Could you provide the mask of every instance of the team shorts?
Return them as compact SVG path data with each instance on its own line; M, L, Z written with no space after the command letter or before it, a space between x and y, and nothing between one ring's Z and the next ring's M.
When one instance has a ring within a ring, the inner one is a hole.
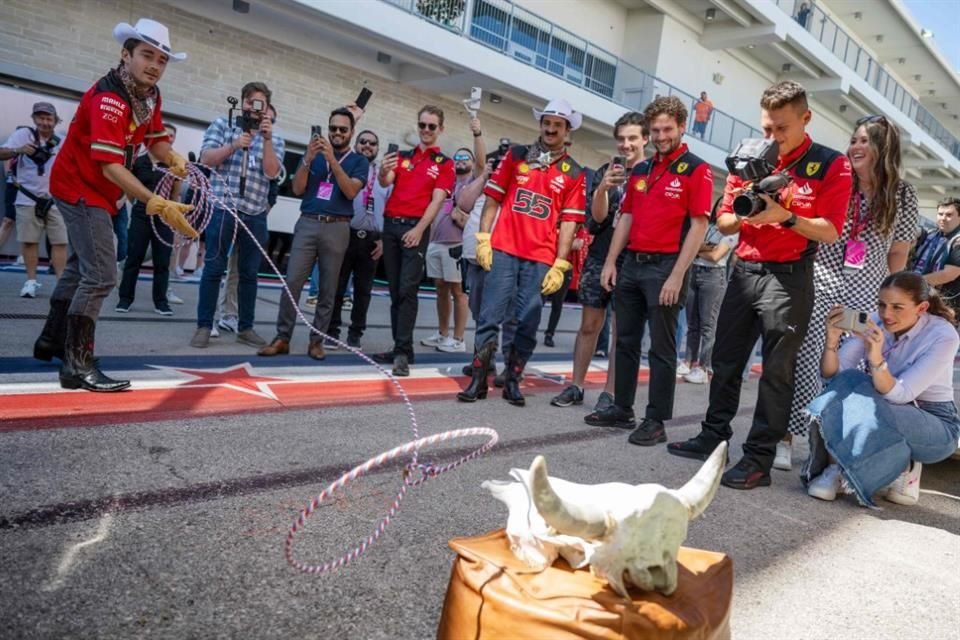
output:
M16 220L17 240L21 243L37 244L41 242L44 232L52 245L66 245L68 241L67 230L62 216L55 205L49 210L45 221L35 216L35 205L16 205Z
M449 250L462 248L462 244L442 244L434 242L428 245L426 257L426 270L429 278L458 283L462 282L462 276L460 268L460 260L451 256Z

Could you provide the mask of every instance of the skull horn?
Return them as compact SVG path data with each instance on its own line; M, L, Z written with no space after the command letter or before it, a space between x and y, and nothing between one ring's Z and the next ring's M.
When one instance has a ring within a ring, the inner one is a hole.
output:
M591 504L573 504L563 499L553 490L548 477L545 459L541 456L537 456L530 467L530 488L534 504L545 522L560 533L590 539L596 539L605 535L608 526L606 515L602 510Z
M694 519L704 512L716 494L725 465L728 446L727 442L721 442L715 449L693 478L675 493L688 509L690 519Z

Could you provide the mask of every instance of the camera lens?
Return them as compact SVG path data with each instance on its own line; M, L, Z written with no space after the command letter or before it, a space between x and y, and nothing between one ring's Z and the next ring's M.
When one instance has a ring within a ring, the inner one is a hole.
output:
M858 315L858 319L859 323L864 324L866 323L867 319L867 314L864 312L860 312Z
M740 195L735 198L732 206L735 214L739 216L743 216L748 217L756 214L764 210L766 205L764 201L751 192L747 192Z

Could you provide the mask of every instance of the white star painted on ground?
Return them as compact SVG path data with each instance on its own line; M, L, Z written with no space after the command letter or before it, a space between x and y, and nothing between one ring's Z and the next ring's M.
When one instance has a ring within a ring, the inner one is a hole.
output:
M221 369L194 369L147 365L153 368L188 375L195 378L177 386L177 388L195 387L200 388L224 387L240 392L277 401L279 400L270 387L270 383L287 382L285 379L260 376L253 374L249 363L244 363Z

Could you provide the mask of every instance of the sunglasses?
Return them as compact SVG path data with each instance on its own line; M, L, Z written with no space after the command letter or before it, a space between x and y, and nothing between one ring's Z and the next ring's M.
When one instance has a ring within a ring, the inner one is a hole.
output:
M361 145L374 146L378 146L378 142L377 140L369 139L361 139L363 140L358 140L358 144Z
M885 124L889 124L884 115L869 115L871 116L866 116L856 121L856 126L860 126L865 124L881 122Z
M350 128L345 126L328 126L329 131L332 133L336 133L345 134L350 132Z
M436 131L439 127L439 125L434 123L418 122L418 126L420 130L428 129L431 131Z
M473 159L469 154L455 154L452 159L457 162L470 161Z

